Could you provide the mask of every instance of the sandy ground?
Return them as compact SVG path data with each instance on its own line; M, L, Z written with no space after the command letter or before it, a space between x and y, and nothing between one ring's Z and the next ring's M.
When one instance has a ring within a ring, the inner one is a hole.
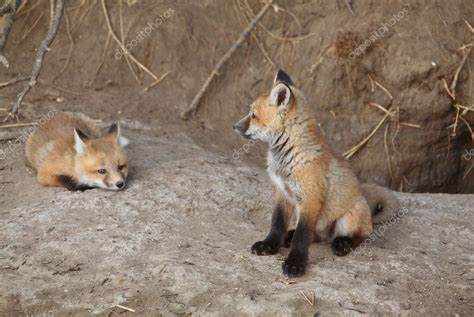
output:
M403 206L403 215L392 224L376 226L377 239L353 255L343 258L333 256L327 244L314 244L310 251L310 264L305 277L289 280L281 275L281 263L288 250L282 249L279 255L258 257L248 252L252 243L264 237L269 227L272 194L271 187L264 170L233 159L231 153L225 157L197 147L185 136L157 137L129 125L125 132L130 137L131 177L125 191L114 193L98 190L71 193L61 189L41 188L23 164L20 150L2 163L0 201L0 316L86 316L94 313L100 316L129 316L214 315L311 316L319 312L321 316L393 315L470 316L474 315L474 249L473 245L474 195L418 194L398 194ZM112 306L117 304L132 308L134 313ZM312 300L314 293L314 305L308 304L301 292Z

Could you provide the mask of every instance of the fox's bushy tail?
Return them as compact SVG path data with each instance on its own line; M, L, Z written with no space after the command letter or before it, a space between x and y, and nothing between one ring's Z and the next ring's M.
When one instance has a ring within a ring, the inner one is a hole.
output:
M401 207L399 200L395 196L393 192L387 188L373 184L362 184L361 187L363 194L366 199L371 211L373 217L379 214L383 214L383 218L388 217L396 217L396 215L399 211Z

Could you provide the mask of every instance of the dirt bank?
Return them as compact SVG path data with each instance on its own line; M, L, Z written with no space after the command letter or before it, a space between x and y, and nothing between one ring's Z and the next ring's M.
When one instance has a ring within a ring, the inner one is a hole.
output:
M456 104L472 107L474 83L470 69L474 62L474 52L470 54L459 75L456 87L456 101L452 101L443 84L444 78L450 86L464 54L458 49L473 40L465 20L474 26L474 1L464 0L427 2L423 0L378 2L353 1L354 17L342 1L297 1L276 1L276 7L268 11L254 35L239 48L205 95L197 117L189 122L182 122L178 115L187 106L217 62L237 38L248 22L249 16L258 12L262 5L261 1L189 1L185 2L140 0L123 2L121 15L118 3L108 0L107 5L115 33L121 35L120 18L122 14L124 37L133 54L159 77L169 71L169 75L158 85L144 94L143 89L154 81L136 66L137 80L113 40L107 45L108 32L100 0L75 1L69 1L66 10L69 20L69 35L66 20L62 24L59 34L47 56L39 85L26 101L38 106L38 113L42 113L46 102L60 96L63 104L57 106L92 112L101 117L122 116L168 128L173 125L203 147L224 153L242 146L242 141L229 127L248 110L248 106L258 94L267 93L276 68L284 68L304 92L318 114L321 128L336 150L343 153L354 147L373 131L386 113L368 104L378 104L392 112L366 144L351 159L360 177L401 191L412 192L474 193L474 170L467 174L474 161L463 158L464 154L474 148L468 126L457 115ZM19 14L4 52L12 66L6 71L0 68L0 82L30 72L35 50L43 38L48 25L49 5L46 0L38 0L36 6L28 5ZM15 86L0 91L0 108L10 106L21 87ZM261 164L262 147L254 147L246 160ZM474 122L474 112L463 113L463 119L472 126ZM145 36L139 36L151 25L159 18L162 22Z

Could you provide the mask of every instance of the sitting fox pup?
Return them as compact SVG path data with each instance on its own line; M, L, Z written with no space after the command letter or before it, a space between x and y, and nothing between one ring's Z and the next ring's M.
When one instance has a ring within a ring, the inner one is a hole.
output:
M128 172L128 158L123 148L128 144L128 140L121 136L120 128L117 124L113 124L104 136L91 118L80 113L64 112L56 114L44 124L38 127L28 138L25 151L28 162L37 172L37 178L39 183L44 186L64 187L72 191L100 188L117 191L124 188Z
M289 255L282 265L283 274L290 277L302 276L307 265L309 245L315 240L320 241L328 239L332 242L332 250L336 256L345 256L372 232L372 215L383 209L398 209L398 202L388 189L374 185L361 185L346 161L333 155L318 128L317 122L310 114L301 91L296 88L288 75L280 69L276 75L273 88L268 96L258 97L250 107L250 113L234 125L234 129L244 137L263 141L269 144L268 157L268 173L276 189L274 210L272 216L271 230L265 239L254 244L251 249L253 254L275 254L283 244L291 243ZM288 228L293 216L296 216L296 229L288 232Z

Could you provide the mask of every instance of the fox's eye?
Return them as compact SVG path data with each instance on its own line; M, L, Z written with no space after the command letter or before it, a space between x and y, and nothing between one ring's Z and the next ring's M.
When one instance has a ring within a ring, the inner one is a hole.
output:
M251 115L251 119L256 119L257 118L255 114L256 113L252 113Z
M123 165L119 165L118 168L120 171L124 169L126 166L125 164L121 164Z
M97 171L98 173L103 175L107 173L107 170L102 168L103 169L98 169Z

